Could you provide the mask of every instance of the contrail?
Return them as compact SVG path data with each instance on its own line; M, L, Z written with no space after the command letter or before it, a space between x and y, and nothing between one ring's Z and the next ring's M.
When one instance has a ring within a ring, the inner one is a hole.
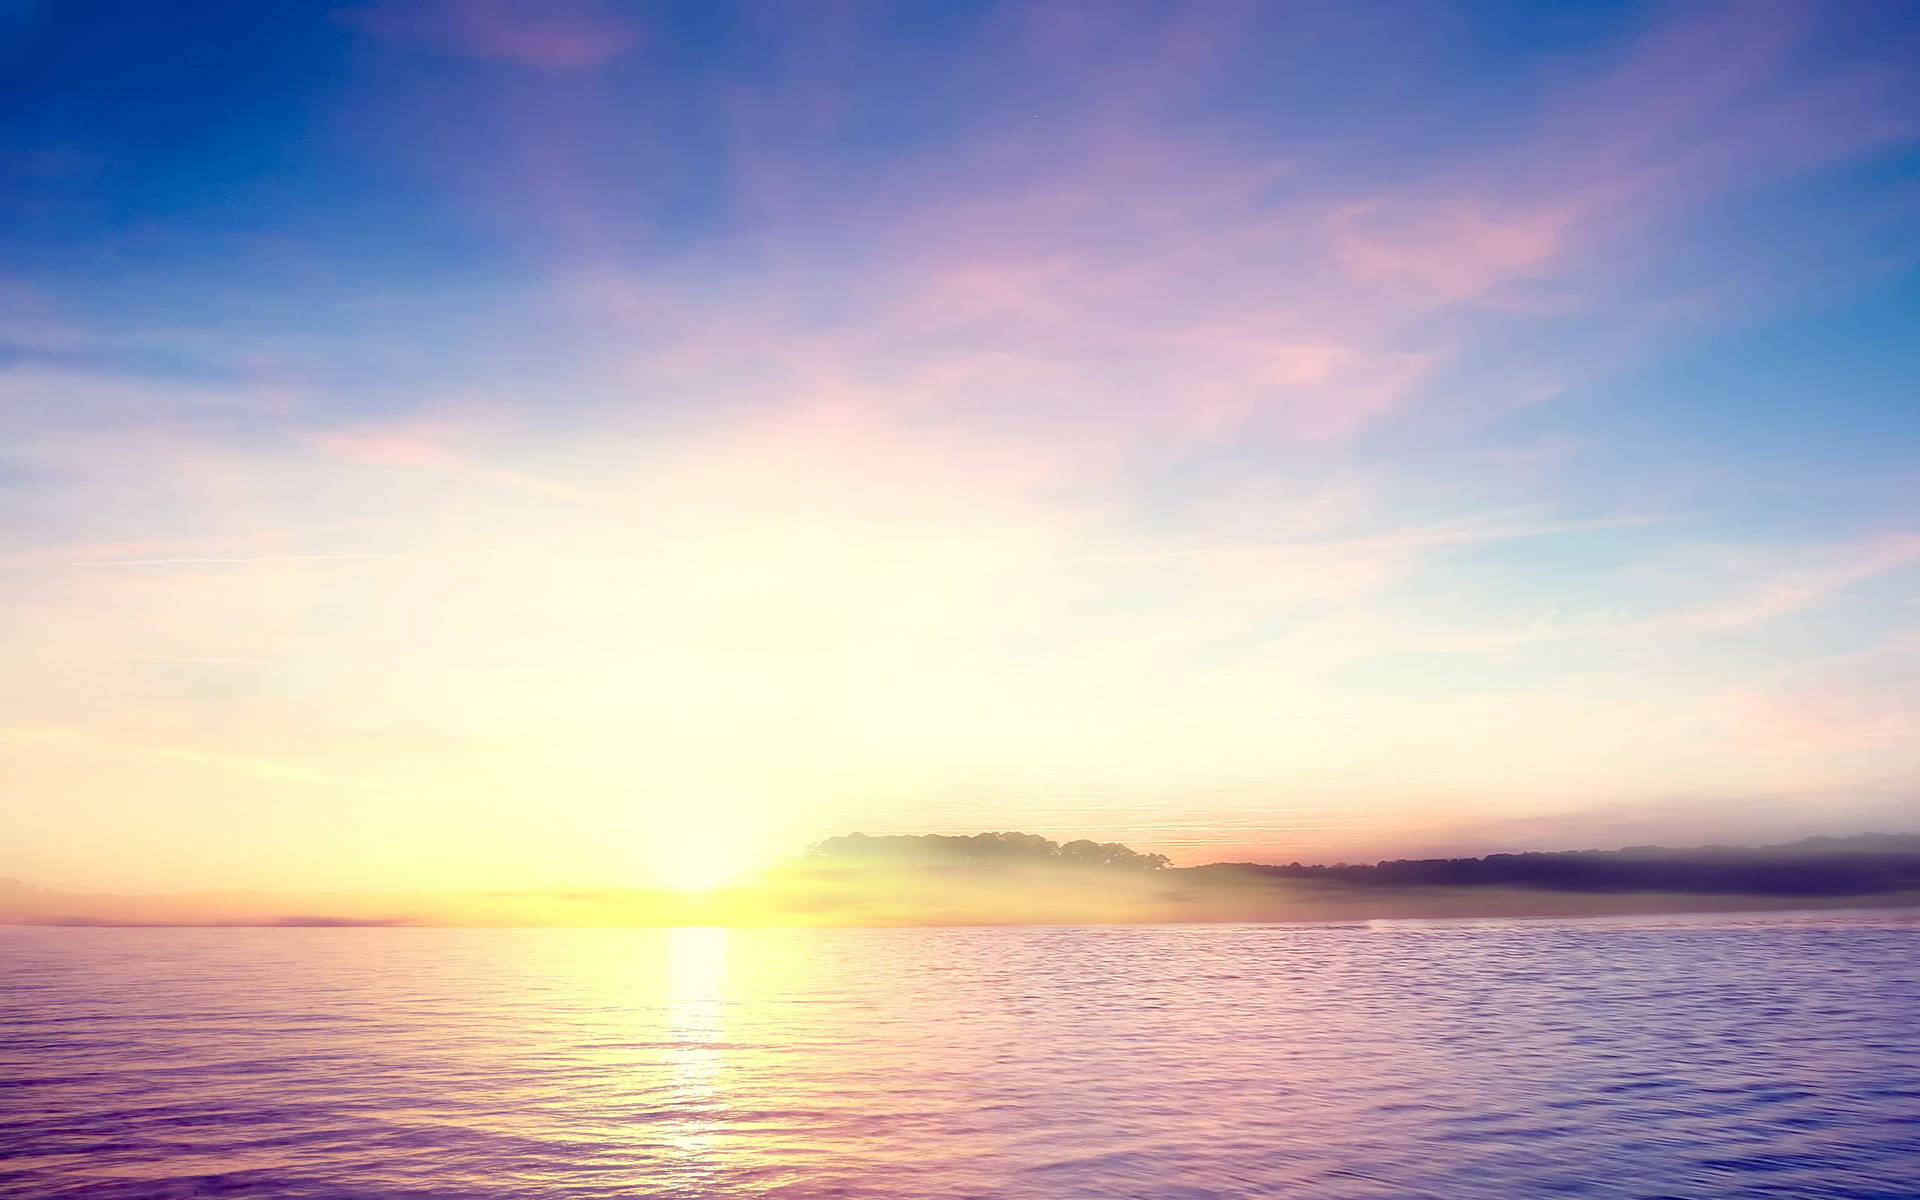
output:
M533 554L604 551L622 548L608 545L584 545L580 546L517 547L454 551L424 551L238 556L193 556L71 561L62 565L78 568L129 568L176 565L222 565L407 560L442 558L481 557L492 555Z
M429 557L434 555L420 552L396 552L392 553L373 553L314 555L214 556L178 557L77 561L64 564L75 567L130 567L205 564L235 564L378 560Z

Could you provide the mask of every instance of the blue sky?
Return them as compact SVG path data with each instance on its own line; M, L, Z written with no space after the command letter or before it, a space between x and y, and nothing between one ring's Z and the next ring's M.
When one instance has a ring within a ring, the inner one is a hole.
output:
M357 4L8 4L0 14L9 91L0 106L1 642L18 665L0 691L0 766L11 780L4 873L67 886L312 885L626 882L658 877L691 846L733 846L743 868L827 833L1007 829L1118 839L1181 859L1316 858L1920 828L1920 489L1920 21L1911 5L732 5L425 1Z

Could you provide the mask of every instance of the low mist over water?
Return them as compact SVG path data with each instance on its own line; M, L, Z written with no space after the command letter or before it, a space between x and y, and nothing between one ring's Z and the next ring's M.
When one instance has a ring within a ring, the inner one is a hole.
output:
M837 926L1223 923L1592 916L1687 912L1920 906L1920 834L1817 837L1775 846L1636 847L1617 851L1498 854L1477 858L1395 860L1368 865L1224 863L1172 869L1166 856L1081 838L1061 843L1030 833L988 832L971 835L850 835L828 838L767 870L722 886L689 891L620 888L388 894L206 893L135 895L62 893L0 879L0 924L83 925L395 926L418 925L541 926Z
M1899 913L1682 919L1334 926L847 930L176 930L12 929L0 931L0 1196L116 1200L225 1195L313 1200L523 1200L528 1197L1225 1198L1581 1197L1913 1197L1920 1174L1920 924Z

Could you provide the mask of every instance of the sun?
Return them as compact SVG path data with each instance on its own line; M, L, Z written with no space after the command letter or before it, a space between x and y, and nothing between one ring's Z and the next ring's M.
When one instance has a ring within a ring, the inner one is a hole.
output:
M657 879L669 890L688 893L709 892L736 881L749 872L753 864L727 838L710 833L673 839L665 849L656 869Z
M677 795L672 803L660 802L643 826L635 829L633 845L640 874L650 886L685 894L702 894L743 882L775 863L781 852L780 836L784 828L773 814L739 789L691 788Z

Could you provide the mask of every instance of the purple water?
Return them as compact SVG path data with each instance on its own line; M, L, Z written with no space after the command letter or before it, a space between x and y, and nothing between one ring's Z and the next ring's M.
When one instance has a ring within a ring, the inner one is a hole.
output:
M1375 926L848 930L0 929L0 1195L11 1197L449 1197L1008 1197L1920 1197L1920 926L1904 913Z

